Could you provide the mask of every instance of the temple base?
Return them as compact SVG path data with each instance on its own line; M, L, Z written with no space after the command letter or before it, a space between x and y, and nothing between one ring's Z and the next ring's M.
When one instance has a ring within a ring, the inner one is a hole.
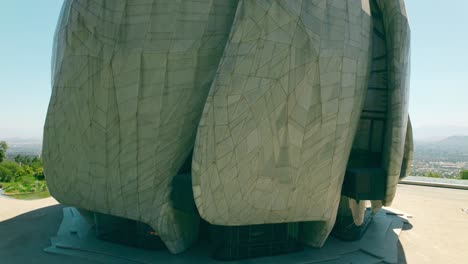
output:
M211 238L214 251L213 258L219 260L234 260L277 255L300 251L303 247L299 240L300 228L300 223L283 223L279 224L268 224L241 226L220 226L210 225Z
M167 249L163 242L153 229L148 225L134 220L98 213L94 213L94 218L96 235L99 239L128 246L154 250Z

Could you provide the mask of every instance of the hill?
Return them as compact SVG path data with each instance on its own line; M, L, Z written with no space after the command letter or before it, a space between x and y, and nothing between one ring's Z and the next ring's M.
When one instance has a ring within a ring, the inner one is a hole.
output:
M453 178L458 177L460 170L468 168L468 136L451 136L441 140L432 142L427 142L415 141L414 158L411 175L416 176L427 176L430 172L439 174L443 177Z
M459 162L463 162L468 161L468 136L452 136L438 141L432 142L415 142L415 160L440 161Z

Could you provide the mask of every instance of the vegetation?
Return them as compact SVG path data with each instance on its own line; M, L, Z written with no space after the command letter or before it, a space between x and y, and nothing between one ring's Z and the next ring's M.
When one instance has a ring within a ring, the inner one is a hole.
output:
M463 180L468 180L468 170L461 170L460 173L459 178Z
M2 183L5 194L31 193L40 192L44 192L48 191L47 186L44 180L38 180L33 177L29 176L22 176L17 179L17 181L13 182L6 183Z
M442 177L440 173L436 172L429 171L425 176L435 178L442 178Z
M8 148L8 147L5 141L0 141L0 162L1 164L6 157L6 152Z
M15 156L14 161L9 160L5 160L5 152L8 147L6 143L2 141L0 144L0 188L3 188L5 194L9 195L27 193L49 192L48 191L43 171L43 165L41 157L35 157L19 155Z

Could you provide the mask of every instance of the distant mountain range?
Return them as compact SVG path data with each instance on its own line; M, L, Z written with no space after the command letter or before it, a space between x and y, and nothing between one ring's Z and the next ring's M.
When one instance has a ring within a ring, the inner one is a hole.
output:
M437 145L441 147L443 146L445 147L456 148L464 150L467 152L468 152L468 136L452 136L436 142L435 142L431 144Z
M468 136L451 136L444 139L436 141L415 141L415 149L414 160L440 161L461 162L468 162Z
M444 140L453 136L468 136L468 127L462 126L427 126L423 127L417 127L413 128L413 132L415 141L430 141L435 142Z

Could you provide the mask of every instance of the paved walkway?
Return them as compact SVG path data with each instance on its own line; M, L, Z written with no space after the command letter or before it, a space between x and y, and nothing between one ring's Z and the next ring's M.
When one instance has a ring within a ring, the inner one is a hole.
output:
M11 264L61 264L65 263L70 264L91 264L80 259L48 254L42 250L50 245L50 237L55 235L62 219L62 207L55 199L50 198L28 201L16 200L0 196L0 263Z
M58 203L54 198L50 197L50 198L34 200L19 200L6 197L0 195L0 223L5 220L15 217L24 213L32 211L40 208L47 207L53 205L57 205Z
M401 256L401 263L428 263L455 264L468 263L468 191L452 189L406 185L399 185L397 189L397 196L391 206L414 216L410 220L411 225L407 226L407 230L403 231L399 236L404 256Z

